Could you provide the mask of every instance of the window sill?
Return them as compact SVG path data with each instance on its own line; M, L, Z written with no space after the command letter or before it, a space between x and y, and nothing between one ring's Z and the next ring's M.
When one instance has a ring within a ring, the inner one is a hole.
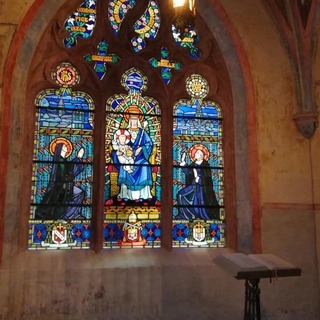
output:
M21 271L35 269L39 271L44 270L48 271L48 268L54 270L79 269L105 269L128 268L164 267L177 266L184 267L209 266L213 264L212 260L218 255L233 252L233 250L225 248L218 249L206 248L175 248L170 251L161 248L152 250L144 249L126 249L106 250L96 253L91 250L67 251L63 250L27 251L20 253L10 259L4 259L1 268L3 271L8 269L12 270Z

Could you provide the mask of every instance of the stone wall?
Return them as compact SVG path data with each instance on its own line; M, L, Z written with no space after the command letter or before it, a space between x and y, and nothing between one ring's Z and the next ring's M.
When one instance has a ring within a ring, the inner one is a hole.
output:
M18 221L20 182L24 175L19 170L19 164L22 159L20 141L22 133L19 108L24 102L24 82L23 73L28 68L23 64L34 49L36 31L65 1L59 0L33 1L14 0L0 2L0 88L2 96L1 109L1 146L10 132L10 142L5 150L1 148L1 166L8 182L0 191L7 191L0 222L4 224L3 257L0 272L0 319L25 320L50 319L109 319L192 319L200 317L204 319L234 320L243 318L244 282L236 280L212 263L213 256L231 250L187 250L175 249L169 252L164 250L120 250L99 252L31 252L18 250L16 231L19 225ZM200 13L219 42L226 60L233 85L234 108L243 111L236 114L236 125L240 125L246 117L246 108L251 117L248 127L239 129L235 138L237 145L237 199L240 251L253 250L254 242L251 223L252 201L258 201L259 217L261 221L261 249L263 253L273 253L301 267L303 272L301 277L261 281L261 302L263 319L316 320L320 318L319 303L319 263L320 228L319 207L320 200L319 131L309 140L304 139L295 128L292 117L296 111L293 79L288 58L275 27L259 1L233 1L203 0L199 5ZM17 37L25 35L17 29L19 24L31 5L41 6L41 13L29 32L20 40L24 54L19 54L14 67L8 64L16 50ZM4 76L14 71L13 82L4 86ZM320 60L318 53L314 69L319 70ZM10 110L10 123L4 111ZM11 110L4 101L13 105ZM247 88L250 81L252 92ZM222 20L213 22L213 17ZM252 167L257 169L252 176Z

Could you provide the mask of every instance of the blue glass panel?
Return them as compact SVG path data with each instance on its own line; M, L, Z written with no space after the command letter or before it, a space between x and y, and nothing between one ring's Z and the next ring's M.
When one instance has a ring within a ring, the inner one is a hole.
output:
M189 55L194 59L199 59L200 57L200 52L196 45L199 41L199 37L196 31L192 26L188 26L182 31L178 30L175 25L172 25L172 32L174 40L179 46L183 48L187 48L189 51Z
M162 47L161 50L161 58L162 59L158 60L155 58L150 58L149 63L155 68L161 68L161 75L165 83L168 84L170 81L172 76L171 71L172 70L180 70L183 66L178 62L173 61L169 60L169 54L168 50L164 47Z
M94 69L96 73L101 80L103 79L107 71L107 69L106 65L109 64L113 64L117 63L120 59L116 54L108 54L108 45L106 41L102 41L97 45L98 50L98 54L88 54L84 56L84 59L88 62L95 62L94 67Z
M29 221L29 249L44 249L48 248L67 249L90 248L90 234L92 202L93 154L93 114L94 108L92 98L83 92L72 91L71 87L78 83L80 79L75 69L69 63L63 63L51 74L61 89L47 89L40 92L35 99L36 115L35 123L33 161L33 173L31 193L31 205Z
M196 247L222 247L226 244L222 234L224 217L224 171L222 111L219 105L212 101L203 101L209 91L208 83L201 75L193 74L186 81L186 91L191 96L191 100L183 99L175 103L174 107L173 136L173 237L173 246Z
M105 154L106 163L105 178L105 209L104 213L105 233L105 248L118 247L134 247L138 246L149 247L155 247L160 246L161 188L161 175L160 168L161 160L160 143L161 139L160 124L160 111L158 102L153 98L145 97L141 94L147 87L147 79L139 70L132 68L124 74L121 82L128 92L128 94L115 95L109 98L107 104L106 131L105 143L106 147ZM115 232L118 236L122 232L121 239L113 239Z
M173 247L205 247L222 248L226 246L225 239L225 225L220 221L215 221L208 223L201 221L195 221L191 223L188 221L173 222L172 236L173 240Z

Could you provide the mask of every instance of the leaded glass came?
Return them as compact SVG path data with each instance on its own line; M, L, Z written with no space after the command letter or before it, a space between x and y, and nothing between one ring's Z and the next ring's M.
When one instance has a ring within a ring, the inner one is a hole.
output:
M226 160L224 153L225 129L222 121L232 125L232 103L228 73L217 44L199 16L195 25L187 25L181 30L175 25L167 2L156 0L76 0L63 6L44 34L32 64L33 71L28 89L31 93L28 102L34 106L35 121L33 145L33 159L28 236L28 249L95 249L182 247L226 247L225 222L233 208L233 191L225 195L225 180L229 187L233 172L232 161Z
M115 95L108 100L107 105L106 134L106 156L105 189L104 234L104 248L125 247L159 247L161 232L160 223L161 213L160 208L161 192L161 176L160 171L161 153L160 110L158 102L152 98L143 96L141 92L147 90L147 78L137 69L131 68L122 76L122 85L128 90L128 95L121 94Z
M92 200L93 154L93 140L92 135L94 118L93 114L94 108L92 99L84 92L72 91L71 87L79 82L78 72L68 63L62 63L52 73L52 77L60 87L59 89L46 89L38 94L35 101L36 113L33 164L33 170L31 202L29 244L29 249L62 248L90 248L90 234L92 210L91 205Z
M194 73L186 81L186 89L192 100L181 99L174 105L174 125L173 134L174 138L173 151L173 239L173 247L197 247L201 246L212 247L224 247L224 234L223 181L224 169L222 141L222 114L221 109L214 101L203 101L209 90L208 82L200 75Z

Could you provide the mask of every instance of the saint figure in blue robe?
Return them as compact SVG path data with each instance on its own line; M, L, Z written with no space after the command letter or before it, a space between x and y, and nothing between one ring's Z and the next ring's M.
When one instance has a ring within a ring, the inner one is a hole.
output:
M176 219L181 219L190 220L201 219L206 220L219 219L219 205L214 192L211 170L208 161L204 159L206 148L201 145L195 145L200 148L194 148L194 160L191 165L187 166L185 159L186 154L183 153L180 165L183 169L186 176L186 186L178 191L177 202L178 200L178 214Z
M128 115L128 125L126 129L129 131L131 138L128 144L132 149L134 163L132 166L132 172L125 170L125 166L121 165L118 157L122 155L120 150L113 150L111 153L112 158L119 172L118 175L118 184L120 188L120 191L118 195L118 199L141 201L152 199L151 190L153 185L151 168L149 160L152 152L153 143L146 129L147 124L142 127L141 122L142 117L141 110L137 107L130 107L132 112L134 108L137 109L136 112Z

